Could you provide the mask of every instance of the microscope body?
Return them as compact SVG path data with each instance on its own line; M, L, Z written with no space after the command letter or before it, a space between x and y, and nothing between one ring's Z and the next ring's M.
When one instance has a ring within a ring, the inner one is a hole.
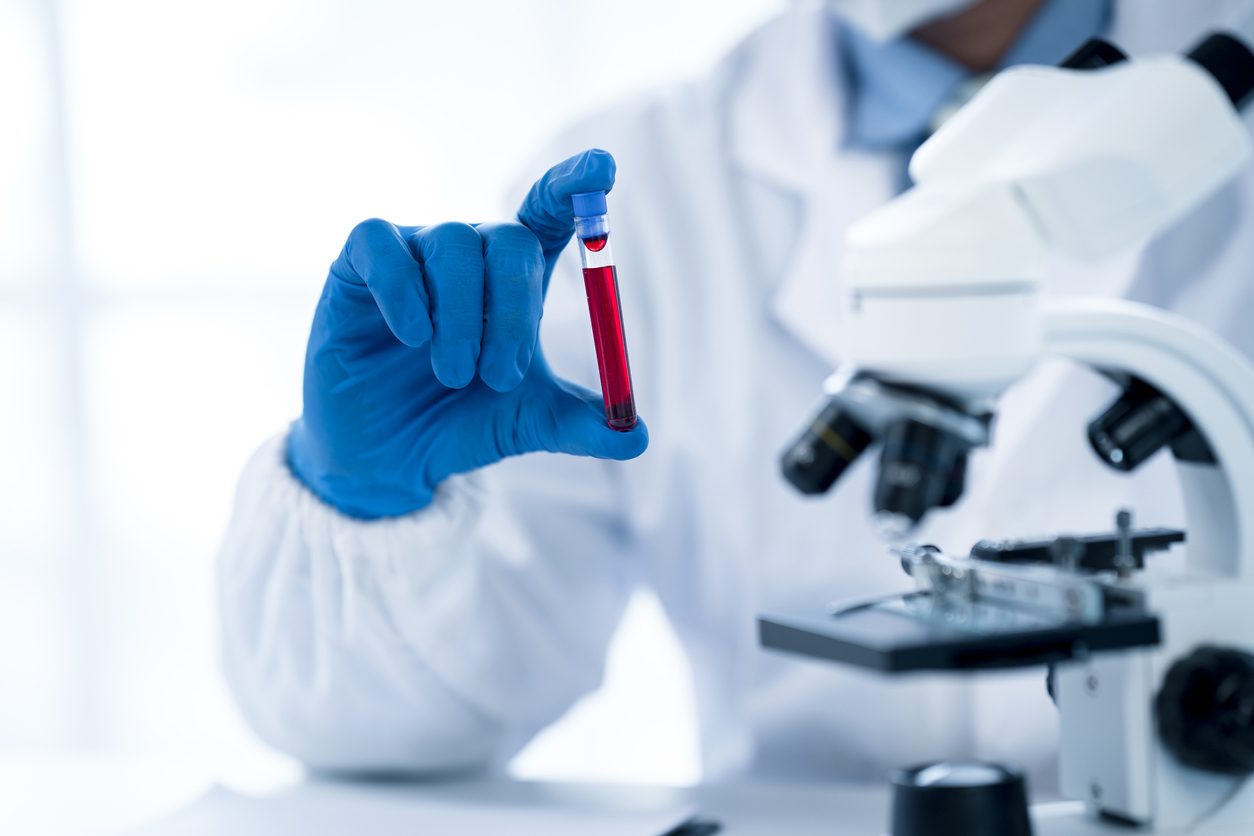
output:
M1251 138L1233 105L1240 99L1220 73L1195 58L1166 56L1122 62L1094 71L1030 66L1003 71L917 151L909 169L917 185L846 232L843 323L847 363L826 385L826 407L784 458L785 473L806 492L824 491L862 451L882 441L876 509L882 531L902 538L930 508L951 504L961 494L967 451L990 442L997 397L1046 355L1068 357L1125 384L1125 411L1089 435L1097 455L1126 471L1166 444L1176 455L1188 522L1187 567L1179 577L1136 571L1126 541L1114 563L1097 572L1061 558L1048 565L1021 566L945 556L928 546L902 553L919 590L892 604L816 615L762 616L763 645L885 670L979 668L1048 662L1061 721L1061 775L1064 794L1087 802L1089 817L1051 821L1042 833L1104 832L1096 819L1141 826L1155 832L1254 833L1254 784L1243 777L1254 770L1254 655L1254 591L1254 365L1217 337L1177 315L1119 300L1044 298L1042 285L1050 258L1092 261L1122 252L1170 226L1236 175L1251 158ZM1155 423L1168 427L1148 446L1136 447ZM805 468L832 462L822 477L805 482Z
M986 443L997 396L1034 366L1045 350L1043 281L1051 259L1094 260L1124 251L1169 226L1232 178L1251 157L1251 139L1224 86L1193 59L1165 56L1116 64L1096 71L1024 66L1002 72L918 150L909 165L915 186L847 230L842 270L844 308L840 315L845 366L826 384L829 408L784 459L785 474L804 492L823 493L874 439L885 442L875 502L877 523L886 536L901 537L931 508L949 505L961 495L967 451Z

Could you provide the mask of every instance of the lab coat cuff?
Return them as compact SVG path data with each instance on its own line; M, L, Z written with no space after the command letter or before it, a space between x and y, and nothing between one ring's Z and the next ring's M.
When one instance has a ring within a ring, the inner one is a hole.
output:
M487 481L481 471L451 476L438 486L431 504L405 515L366 520L346 515L314 493L289 469L285 438L267 456L293 508L305 532L322 532L338 565L345 597L385 617L393 632L465 706L473 709L490 722L497 722L499 713L484 705L475 690L476 672L468 660L478 655L466 648L450 653L446 625L459 622L463 609L474 599L478 576L472 546L486 503Z
M383 574L404 581L401 585L410 589L421 588L430 580L443 573L452 559L471 537L481 515L484 502L484 491L480 475L474 472L454 475L437 486L432 503L405 515L368 520L346 515L317 495L292 472L288 461L287 436L283 435L271 440L258 454L254 463L272 471L267 479L283 498L282 502L300 518L306 531L326 531L335 553L353 575L351 563L367 563L371 575Z

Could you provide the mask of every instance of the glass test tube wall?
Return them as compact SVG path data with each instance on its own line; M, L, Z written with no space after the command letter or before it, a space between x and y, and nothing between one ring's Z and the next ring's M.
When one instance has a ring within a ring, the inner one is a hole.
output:
M591 320L607 422L614 430L627 431L633 428L637 421L630 370L620 308L616 269L609 240L609 229L605 191L573 194L576 229Z

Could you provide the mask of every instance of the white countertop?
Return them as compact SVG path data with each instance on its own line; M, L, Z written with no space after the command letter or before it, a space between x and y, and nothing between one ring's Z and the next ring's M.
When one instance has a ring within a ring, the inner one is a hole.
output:
M720 821L725 836L881 836L888 830L888 788L862 785L741 783L679 788L469 779L432 781L336 782L309 780L267 794L293 802L351 796L355 803L376 799L387 802L406 800L577 810L645 812L684 806L694 807L701 817ZM117 836L186 807L211 789L215 783L203 769L185 761L128 759L74 755L8 755L0 755L0 832L37 836ZM1084 826L1071 817L1064 830L1058 812L1074 812L1074 807L1054 805L1034 810L1038 836L1060 833L1109 833L1095 825Z

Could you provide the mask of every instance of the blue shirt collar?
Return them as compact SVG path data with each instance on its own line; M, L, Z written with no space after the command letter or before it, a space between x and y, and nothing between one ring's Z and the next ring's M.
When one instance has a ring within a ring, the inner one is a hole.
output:
M876 44L853 27L842 23L839 28L846 84L850 93L847 117L846 143L869 151L913 147L925 137L932 115L972 74L970 70L922 44L905 37ZM999 63L999 68L1023 63L1057 64L1086 39L1105 30L1109 17L1110 0L1046 0Z

